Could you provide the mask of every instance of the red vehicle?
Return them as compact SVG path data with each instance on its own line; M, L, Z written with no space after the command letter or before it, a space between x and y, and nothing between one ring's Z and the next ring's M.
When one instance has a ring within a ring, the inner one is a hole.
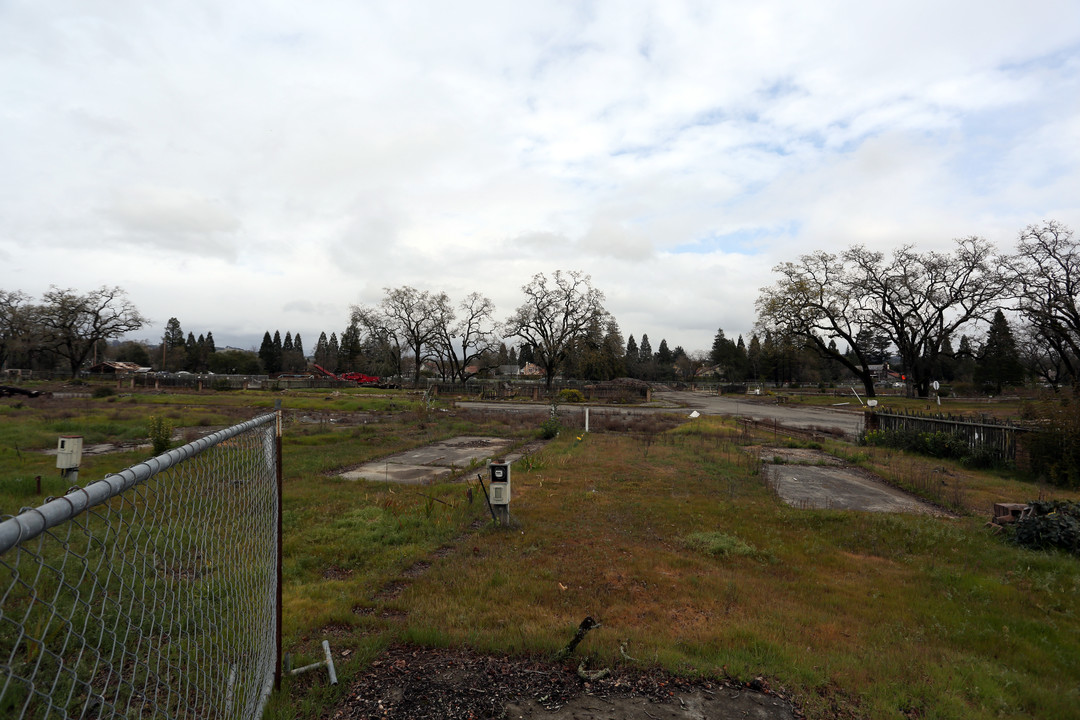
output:
M355 382L359 384L378 384L381 378L374 376L370 376L360 373L353 372L343 373L339 375L335 374L316 364L313 364L313 367L322 374L328 377L342 381Z

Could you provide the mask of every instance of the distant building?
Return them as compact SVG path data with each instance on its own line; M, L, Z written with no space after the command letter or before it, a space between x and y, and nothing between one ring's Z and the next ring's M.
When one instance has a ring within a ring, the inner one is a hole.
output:
M545 369L533 363L527 362L521 370L520 374L529 377L542 377L546 375Z
M123 374L132 373L147 372L151 369L139 366L138 363L114 361L105 361L89 368L89 373L100 374Z
M712 365L710 366L704 366L698 369L695 373L695 377L717 377L721 375L721 365Z

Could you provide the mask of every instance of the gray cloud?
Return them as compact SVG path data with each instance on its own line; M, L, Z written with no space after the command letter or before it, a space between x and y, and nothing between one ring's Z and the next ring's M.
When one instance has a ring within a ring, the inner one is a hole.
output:
M182 254L208 254L234 260L237 253L234 235L240 228L240 221L223 203L214 201L191 191L173 188L153 187L136 187L117 192L110 203L103 210L103 214L114 226L119 238L145 245Z
M687 348L707 348L718 325L734 336L751 328L756 289L771 282L769 268L796 253L853 242L943 244L956 235L982 234L1007 245L1024 225L1050 216L1080 228L1080 4L1037 1L986 9L971 0L882 7L836 0L797 5L771 0L751 4L672 2L385 4L316 2L313 6L259 6L237 2L88 3L6 4L0 12L0 158L0 284L39 292L54 282L75 288L120 283L145 313L250 338L278 325L307 336L343 327L350 303L378 301L383 287L406 284L455 293L484 289L504 316L520 302L520 288L534 272L578 268L591 272L626 334L646 332ZM124 263L100 249L121 242ZM182 283L162 274L162 267L185 273Z

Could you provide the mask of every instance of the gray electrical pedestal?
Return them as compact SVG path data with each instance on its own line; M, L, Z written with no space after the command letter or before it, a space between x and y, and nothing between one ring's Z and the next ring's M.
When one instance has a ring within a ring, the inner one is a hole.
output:
M490 492L490 502L493 513L498 523L505 525L509 525L510 481L510 463L502 460L494 460L488 464L490 476L489 484Z

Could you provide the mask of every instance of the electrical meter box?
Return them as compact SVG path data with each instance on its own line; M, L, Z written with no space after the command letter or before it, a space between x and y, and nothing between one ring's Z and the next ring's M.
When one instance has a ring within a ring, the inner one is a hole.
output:
M490 479L490 501L492 505L508 505L510 501L510 463L502 461L494 461L489 463Z
M81 462L83 439L81 436L60 436L58 444L56 468L63 470L78 468Z

